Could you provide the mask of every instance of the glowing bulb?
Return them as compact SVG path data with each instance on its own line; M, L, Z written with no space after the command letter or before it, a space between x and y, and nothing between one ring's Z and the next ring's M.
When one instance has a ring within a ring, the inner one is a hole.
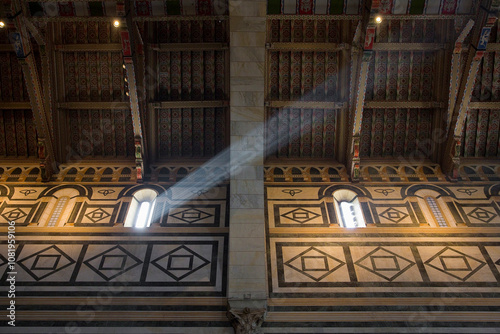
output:
M0 21L0 28L4 28L5 27L5 23L2 21Z
M119 20L115 20L113 23L114 27L119 27L120 25L120 21Z
M381 16L377 16L375 19L376 23L381 23L382 21L382 17Z

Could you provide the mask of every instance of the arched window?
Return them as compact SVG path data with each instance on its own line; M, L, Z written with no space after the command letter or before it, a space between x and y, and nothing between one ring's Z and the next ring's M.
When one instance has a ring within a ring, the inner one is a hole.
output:
M48 226L50 227L55 226L64 210L65 207L70 198L67 196L63 196L58 199L56 204L52 212L51 216L47 225Z
M154 190L148 189L144 189L134 193L127 216L124 226L127 227L133 227L140 228L149 227L151 223L157 196L158 195Z
M435 190L431 189L421 189L417 191L416 190L415 195L417 198L418 205L421 209L426 222L429 226L434 227L456 227L456 224L452 215L448 208L448 206L444 196Z
M366 225L360 206L357 194L352 191L348 190L337 190L333 195L335 208L338 214L338 219L341 223L343 227L350 228L366 227Z
M440 209L436 201L433 197L427 197L425 198L430 209L439 227L446 227L448 226L445 219L442 214Z

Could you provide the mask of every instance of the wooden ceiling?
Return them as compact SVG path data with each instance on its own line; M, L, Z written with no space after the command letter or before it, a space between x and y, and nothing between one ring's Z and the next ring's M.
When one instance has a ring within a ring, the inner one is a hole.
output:
M357 164L383 159L418 158L425 162L441 163L444 171L454 170L461 159L498 159L500 155L500 36L497 23L487 17L496 15L496 4L486 0L387 0L373 1L351 0L268 0L266 59L266 152L268 161L329 161L344 164L352 176ZM3 159L50 164L45 153L52 153L53 161L60 163L105 161L111 158L134 164L140 169L172 162L203 162L220 153L229 143L229 8L227 0L149 1L12 1L2 1L0 16L7 18L7 28L0 30L0 155ZM24 54L16 54L9 42L20 33ZM485 29L492 29L486 44L480 37ZM112 23L118 16L122 26L115 28ZM374 20L377 14L384 19L377 25ZM27 74L36 80L25 81Z

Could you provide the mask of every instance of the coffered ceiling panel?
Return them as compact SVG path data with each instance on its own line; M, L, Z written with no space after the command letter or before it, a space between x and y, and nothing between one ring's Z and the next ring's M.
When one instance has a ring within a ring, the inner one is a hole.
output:
M121 43L119 32L119 30L111 26L111 22L101 21L82 21L80 22L64 22L60 23L62 43L67 44L94 44L117 43Z
M212 157L223 150L226 145L226 128L227 108L185 108L179 109L156 109L157 139L159 146L158 156L160 159L185 157L204 158Z
M339 54L335 52L270 51L270 100L292 100L315 101L334 101L338 98L339 64Z
M305 42L309 43L313 42L324 43L334 43L351 42L357 24L357 20L346 20L306 19L296 18L298 19L274 19L270 20L270 32L269 37L271 42L292 42L301 43ZM347 41L342 39L342 35L347 37Z
M268 14L295 14L299 15L324 14L334 14L338 15L343 14L358 14L363 4L363 0L268 0ZM473 0L411 0L381 0L379 10L380 14L400 14L398 15L411 14L444 15L463 14L469 14L473 8Z
M432 126L432 110L426 109L371 109L365 108L363 114L360 147L360 157L408 156L411 155L429 157L431 151L430 142Z
M8 157L29 158L27 157L35 158L37 154L37 137L32 112L31 110L24 110L19 109L15 110L0 110L0 156Z
M462 143L461 148L462 148L461 155L465 157L500 157L500 143L499 139L500 117L500 110L474 109L469 109L464 129L461 140Z
M373 68L368 77L366 96L366 100L383 101L381 100L394 101L432 101L436 100L435 91L436 79L438 76L435 72L435 57L433 52L411 51L375 51L369 68Z
M445 39L446 28L449 23L448 21L442 22L439 20L424 20L420 19L404 20L384 20L377 26L376 43L435 43Z
M125 81L122 57L122 52L90 52L64 52L62 55L62 60L64 64L64 75L65 101L71 102L78 101L121 101L125 99Z
M225 51L184 51L162 52L158 52L158 90L156 100L159 101L222 100L226 98L225 77Z
M227 42L227 28L228 22L225 20L183 20L181 21L164 21L152 23L152 29L156 36L155 43L200 43Z
M333 109L285 108L281 109L277 108L269 108L266 126L267 150L267 157L272 158L325 158L332 159L334 156L334 143L336 126L337 110Z
M29 97L23 80L23 73L16 56L14 52L0 52L0 94L2 102L20 102L29 101Z
M132 125L132 117L129 110L66 110L69 120L70 140L73 158L88 158L93 157L97 158L112 157L132 157L134 154L134 135Z

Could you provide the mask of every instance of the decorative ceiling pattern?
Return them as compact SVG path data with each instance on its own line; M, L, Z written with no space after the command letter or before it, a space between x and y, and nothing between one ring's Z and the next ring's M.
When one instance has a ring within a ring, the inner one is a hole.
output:
M22 70L17 58L13 52L0 52L0 94L2 102L22 102L29 101L29 97L24 83Z
M29 11L32 17L76 17L101 17L105 16L109 17L113 17L124 11L124 1L78 1L54 2L30 1L28 3ZM221 0L162 0L142 1L134 1L134 11L136 16L158 16L181 15L226 15L228 11L227 1Z
M228 22L225 20L201 20L197 21L193 20L184 20L180 21L163 21L152 23L152 29L156 36L155 43L200 43L227 42L227 28ZM147 37L143 35L143 40Z
M377 27L375 39L375 43L437 43L441 40L445 41L446 35L442 33L449 27L450 23L449 21L431 20L414 19L410 20L383 20ZM440 33L436 33L437 30Z
M159 144L158 151L158 156L160 159L185 157L206 158L212 157L223 150L227 145L226 130L227 108L185 108L181 109L156 109L157 139Z
M291 19L271 19L269 27L269 38L271 42L295 42L300 43L304 42L333 43L341 43L341 31L343 35L348 35L347 39L351 41L355 31L357 23L355 20L341 20L343 21L331 20Z
M412 51L375 51L370 64L373 69L370 73L367 81L366 100L383 101L434 101L438 98L435 95L435 59L434 52Z
M64 65L64 73L65 101L71 102L78 101L121 101L125 99L125 81L122 56L122 52L64 52L62 58Z
M213 51L184 51L158 52L158 88L156 101L178 101L182 100L186 101L197 100L222 100L227 98L225 79L225 51L211 50Z
M463 134L461 140L462 143L461 148L462 149L461 154L464 157L500 157L500 143L499 139L500 121L500 110L496 109L489 110L487 109L469 109L468 112Z
M500 101L500 52L496 51L492 51L488 52L485 52L478 71L472 96L471 101L475 102L480 101L490 102L491 101ZM497 24L491 31L489 43L500 43L500 26Z
M0 110L0 156L7 157L17 157L22 158L35 157L37 154L37 137L32 112L31 110Z
M433 0L381 0L379 7L379 14L394 14L403 15L408 14L419 15L423 14L430 15L443 15L468 14L472 12L474 8L474 0L443 0L439 1ZM323 14L337 15L346 14L354 15L359 14L363 1L361 0L268 0L268 6L267 13L271 15L274 14L295 14L300 15Z
M429 157L431 153L432 110L428 109L371 109L365 108L363 114L360 147L360 157L406 156L413 155L411 156Z
M132 117L129 110L67 110L69 120L70 138L71 147L73 158L77 158L94 157L98 158L109 157L132 157L134 154L134 135L132 125Z
M30 1L27 4L29 11L32 17L56 17L60 16L65 17L86 17L90 16L95 17L108 16L112 17L117 15L117 1L78 1L52 2Z
M82 21L78 22L64 22L60 23L60 27L62 34L62 44L94 44L117 43L121 43L121 41L118 29L111 27L111 22L99 21L87 21L85 22Z
M361 0L298 0L300 1L292 0L268 0L268 5L267 12L269 15L278 14L295 14L300 15L323 14L347 14L354 15L360 13Z
M270 69L269 73L270 79L270 94L269 98L272 100L292 100L315 101L335 101L338 99L339 71L339 52L334 52L270 51Z
M169 0L165 1L159 0L161 1L134 1L135 5L136 15L141 16L187 15L191 16L212 15L228 15L228 0Z
M268 118L266 123L267 153L268 158L334 158L334 145L337 110L329 109L269 108L268 111Z

